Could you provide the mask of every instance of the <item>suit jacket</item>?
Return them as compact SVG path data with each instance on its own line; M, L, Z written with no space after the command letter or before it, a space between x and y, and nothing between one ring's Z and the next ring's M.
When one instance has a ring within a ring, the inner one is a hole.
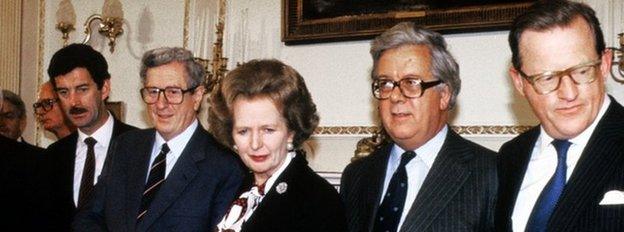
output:
M114 141L110 149L106 166L96 186L94 198L77 214L73 226L76 231L208 231L214 228L234 198L242 179L242 168L237 156L221 145L200 125L195 131L156 195L142 220L137 224L137 218L149 169L150 157L156 133L155 129L137 130L124 134Z
M38 172L42 158L43 149L24 143L1 136L0 137L0 211L4 212L0 218L0 228L18 228L23 231L30 231L39 229L37 221L40 206L37 193L40 193L39 184L40 177Z
M76 131L71 134L48 146L45 156L46 161L44 161L46 167L44 171L47 178L46 184L48 189L48 195L45 199L45 212L51 220L51 230L69 231L72 219L77 211L73 198L74 172L76 154L75 154L78 141L78 132ZM113 131L111 141L120 135L126 132L137 129L137 128L126 124L114 118Z
M548 231L624 231L624 205L616 205L604 206L598 205L605 193L611 190L617 190L624 191L624 108L611 97L611 103L603 117L599 121L570 177L548 224ZM534 146L540 134L540 128L537 126L506 143L500 148L499 167L499 189L496 216L496 225L497 231L512 231L512 226L511 218L516 201L530 158Z
M497 186L495 153L463 138L453 131L449 130L443 145L419 191L399 231L403 232L414 231L488 231L493 230L493 217L495 198ZM372 230L377 210L380 204L387 164L392 144L387 144L368 156L349 164L344 170L341 183L341 195L347 211L347 220L350 232L366 232Z
M267 231L280 232L290 232L294 231L301 232L341 232L346 231L346 225L343 205L335 188L317 174L308 166L304 154L297 154L291 162L276 180L271 189L267 190L265 197L249 219L242 227L242 232L263 232ZM250 175L247 179L247 183L240 193L247 191L251 188L254 177ZM284 192L280 193L277 189L279 185L287 186Z

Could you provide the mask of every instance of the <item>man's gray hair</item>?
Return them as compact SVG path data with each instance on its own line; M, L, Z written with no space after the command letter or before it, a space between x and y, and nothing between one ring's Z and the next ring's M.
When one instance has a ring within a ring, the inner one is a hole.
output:
M454 58L447 49L447 45L443 37L439 33L416 26L413 22L402 22L389 29L377 37L372 41L370 50L373 60L373 69L370 76L373 78L377 68L378 62L382 54L387 50L410 45L423 45L428 48L431 54L431 72L434 78L439 79L448 86L451 92L450 108L454 107L458 95L461 87L461 81L459 77L459 67Z
M179 62L184 65L187 73L187 88L193 88L202 84L205 77L205 70L203 66L195 61L191 52L183 48L177 47L163 47L148 51L143 55L140 73L142 83L145 84L146 78L146 74L148 69L175 62Z
M3 99L9 102L13 105L14 105L17 111L19 118L25 118L26 116L26 112L25 105L23 101L20 97L20 96L11 91L7 90L2 90Z

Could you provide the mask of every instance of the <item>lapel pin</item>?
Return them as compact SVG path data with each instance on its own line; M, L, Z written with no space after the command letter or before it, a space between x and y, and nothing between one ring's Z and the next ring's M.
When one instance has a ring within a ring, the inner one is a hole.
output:
M286 192L288 186L287 183L283 182L281 182L277 185L276 190L279 194L281 194L285 192Z

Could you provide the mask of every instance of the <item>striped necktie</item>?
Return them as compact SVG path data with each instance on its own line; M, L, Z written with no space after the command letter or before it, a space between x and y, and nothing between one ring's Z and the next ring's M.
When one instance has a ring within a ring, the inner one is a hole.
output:
M159 154L157 155L150 168L149 176L147 181L141 202L139 213L137 217L137 223L144 217L148 209L150 204L155 197L159 189L162 185L165 180L166 162L166 155L170 150L167 144L164 143Z

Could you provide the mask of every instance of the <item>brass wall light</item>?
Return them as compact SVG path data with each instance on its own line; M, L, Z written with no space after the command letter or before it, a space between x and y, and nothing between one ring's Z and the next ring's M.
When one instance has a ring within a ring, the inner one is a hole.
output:
M618 36L619 44L619 48L613 47L609 47L613 52L613 59L612 66L616 66L617 71L615 74L613 71L614 68L611 68L611 74L614 80L618 82L619 83L624 84L624 33L619 33Z
M91 25L95 20L99 20L99 25L98 32L102 35L108 38L111 53L114 52L117 37L123 33L123 16L124 16L121 2L118 0L105 0L102 10L102 14L94 14L88 17L84 25L85 27L85 37L82 43L87 44L91 38ZM57 29L63 33L64 44L67 45L68 33L75 29L74 28L76 18L74 10L70 0L62 0L57 11Z
M68 44L69 33L75 29L74 26L76 22L76 16L74 8L70 0L62 0L59 4L58 11L57 9L56 16L57 21L56 28L62 32L62 38L64 41L64 46Z

